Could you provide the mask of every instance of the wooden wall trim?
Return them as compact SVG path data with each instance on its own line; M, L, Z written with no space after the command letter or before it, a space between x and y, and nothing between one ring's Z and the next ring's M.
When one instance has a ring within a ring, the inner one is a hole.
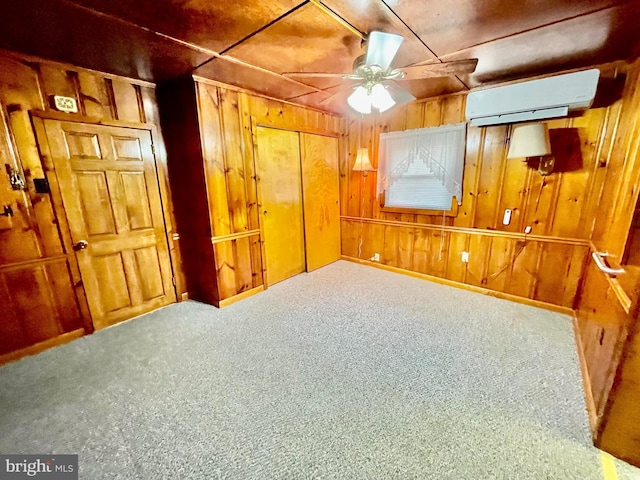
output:
M413 228L449 232L453 232L492 237L499 237L517 240L524 240L582 246L589 247L589 241L581 239L556 237L537 235L529 235L521 233L475 228L461 227L433 224L427 224L389 220L376 219L363 217L341 216L341 220L359 223L366 223L407 228Z
M155 88L156 84L149 81L127 77L77 66L64 62L51 60L41 57L16 52L0 48L0 56L10 57L20 62L26 61L51 66L55 68L62 68L75 71L87 73L91 75L95 75L104 78L123 80L132 84L150 88Z
M262 98L267 100L289 105L307 110L315 111L315 112L337 116L334 112L300 104L262 94L249 89L244 88L195 75L191 76L196 82L240 93L244 93L255 97Z
M602 275L605 275L610 286L612 290L615 294L618 301L625 312L629 315L632 309L633 302L626 292L617 279L606 274L602 273Z
M219 301L217 307L221 308L225 307L237 302L254 295L261 292L265 289L264 285L260 285L260 286L250 289L228 298Z
M341 133L336 131L327 130L293 122L287 119L274 119L270 116L268 121L258 116L252 115L251 120L252 131L255 131L256 127L261 127L287 131L312 134L337 138L340 138Z
M68 113L54 111L30 110L30 114L34 117L46 120L54 120L66 122L75 122L88 124L139 129L140 130L147 130L153 133L156 128L155 124L106 119L102 119L97 117L85 116L75 114L71 117Z
M527 305L545 309L559 313L573 316L574 312L571 308L560 306L511 294L496 291L443 278L417 272L357 258L343 255L342 254L341 259L348 261L381 269L441 284L491 296L520 303Z
M594 438L598 428L599 421L597 413L597 408L593 394L591 379L589 373L587 361L585 355L585 349L580 332L577 315L574 311L572 320L575 340L583 383L585 400L591 433Z
M61 345L72 341L85 335L85 330L81 328L60 335L24 348L0 355L0 365L17 360L26 356L37 354L52 347Z
M215 244L223 242L230 241L251 236L260 235L260 229L255 229L253 230L223 235L211 237L212 244Z
M30 260L19 262L0 265L0 272L10 271L14 270L18 270L29 267L34 266L45 265L49 264L62 262L75 259L75 253L73 254L64 254L46 257Z

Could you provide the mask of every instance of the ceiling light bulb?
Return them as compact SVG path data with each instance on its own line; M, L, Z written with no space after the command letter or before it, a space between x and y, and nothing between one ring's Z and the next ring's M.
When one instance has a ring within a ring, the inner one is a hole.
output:
M358 86L348 98L347 101L348 103L353 109L362 114L371 114L371 106L372 100L368 93L366 88L362 86Z
M385 87L382 84L378 83L373 86L371 93L371 102L372 106L381 112L383 112L394 106L395 102Z

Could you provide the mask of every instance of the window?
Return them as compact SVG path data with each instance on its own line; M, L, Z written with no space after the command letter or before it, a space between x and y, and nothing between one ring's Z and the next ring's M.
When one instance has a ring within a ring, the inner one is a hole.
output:
M380 134L377 195L384 194L384 207L439 210L451 210L453 196L461 205L462 195L462 178L466 137L466 123L412 130Z

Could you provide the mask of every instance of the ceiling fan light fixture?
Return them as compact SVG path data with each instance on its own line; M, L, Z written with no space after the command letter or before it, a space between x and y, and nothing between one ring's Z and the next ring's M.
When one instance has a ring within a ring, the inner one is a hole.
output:
M352 108L359 113L364 114L371 114L372 100L367 90L364 86L357 86L348 98L347 101Z
M375 108L380 112L384 112L394 106L396 102L394 100L386 88L382 84L378 83L373 86L371 93L371 105Z

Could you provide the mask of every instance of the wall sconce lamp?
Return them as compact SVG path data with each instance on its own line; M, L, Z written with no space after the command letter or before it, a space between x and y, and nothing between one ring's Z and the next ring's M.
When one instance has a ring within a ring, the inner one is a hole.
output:
M371 163L368 152L368 148L364 147L358 149L354 165L351 171L359 171L363 172L363 176L366 177L369 171L375 171Z
M543 123L534 123L530 124L518 125L513 128L509 149L507 159L522 158L530 159L538 157L538 171L542 176L546 176L553 172L555 162L555 158L551 155L551 149L547 124Z

